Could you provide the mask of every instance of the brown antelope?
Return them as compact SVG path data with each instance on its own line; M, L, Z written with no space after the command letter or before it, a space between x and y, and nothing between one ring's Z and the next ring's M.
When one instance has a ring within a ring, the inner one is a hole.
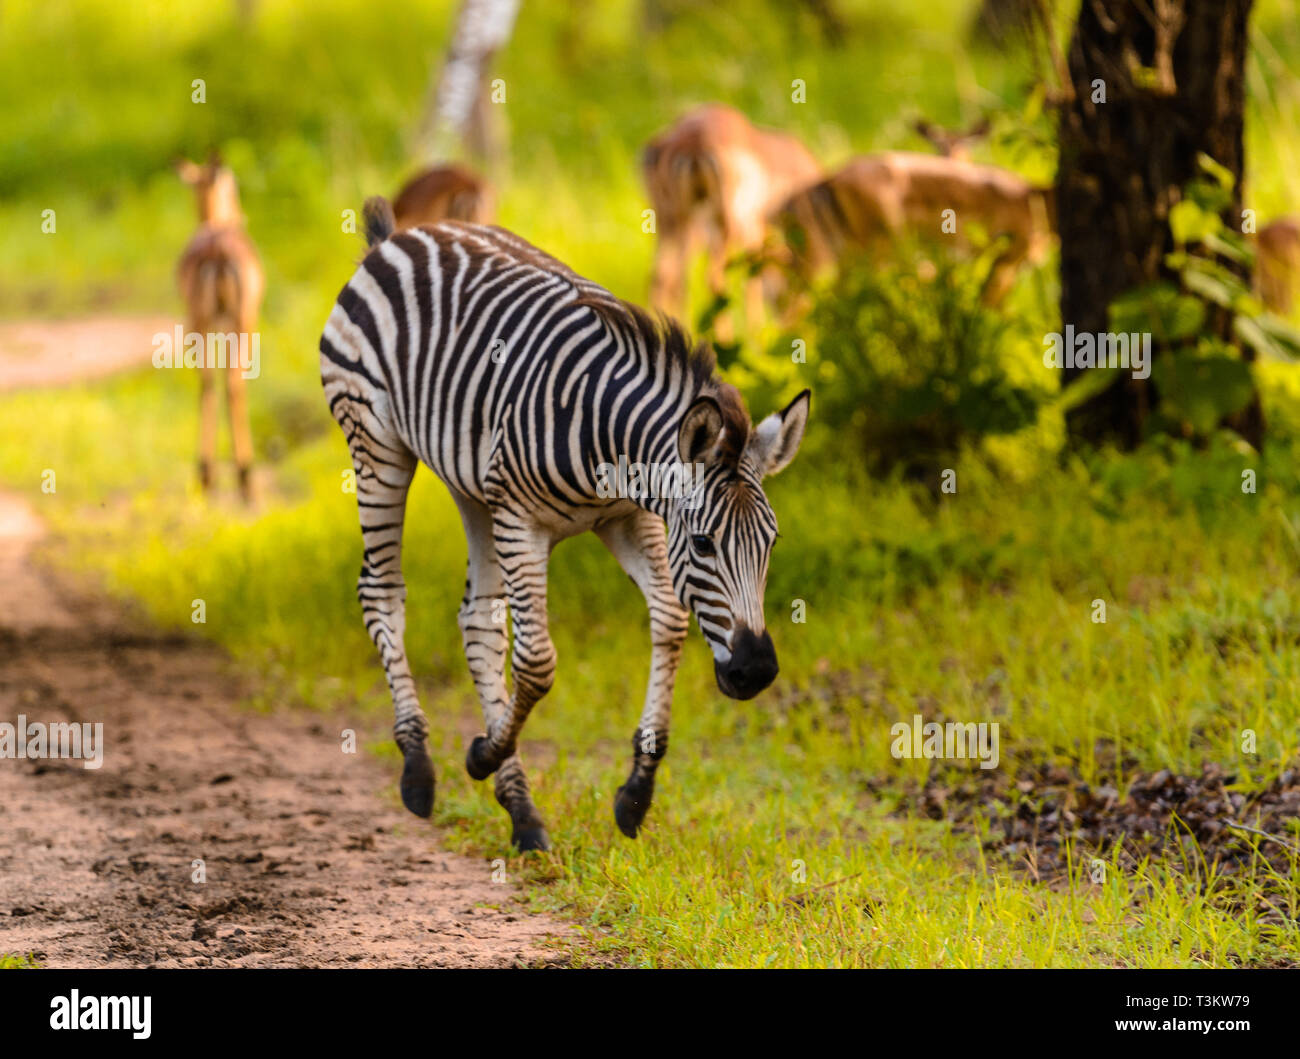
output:
M1277 220L1260 229L1257 235L1256 287L1267 309L1285 316L1291 312L1297 285L1300 280L1300 221L1289 217Z
M805 282L856 252L882 258L899 240L912 237L923 243L942 245L947 238L955 248L968 250L967 226L979 226L990 239L1006 241L986 282L984 297L987 304L997 304L1005 296L1022 261L1043 259L1055 221L1051 189L1037 187L1006 170L938 156L901 152L856 157L834 174L789 198L773 217L774 226L784 235L784 246L771 253Z
M220 336L228 349L231 333L246 346L255 332L264 286L263 272L255 248L244 229L235 177L214 152L205 165L183 160L175 165L180 178L195 189L200 225L183 252L178 268L179 285L186 304L188 331L203 336L200 388L199 478L204 491L211 488L216 451L217 419L216 374L222 371L240 492L246 502L251 499L252 446L243 370L238 357L223 365L214 364L212 336Z
M406 183L393 201L393 210L397 227L404 229L446 220L456 220L480 224L493 223L494 205L492 191L487 181L462 165L451 163L425 169Z
M753 126L738 110L711 103L691 111L646 146L642 158L643 174L656 219L657 241L649 300L657 308L680 316L685 312L686 280L693 252L701 240L707 245L709 287L716 296L724 291L726 260L735 252L754 252L763 245L768 215L791 195L822 177L820 165L794 136ZM761 308L761 282L755 278L747 286L747 310L752 322Z

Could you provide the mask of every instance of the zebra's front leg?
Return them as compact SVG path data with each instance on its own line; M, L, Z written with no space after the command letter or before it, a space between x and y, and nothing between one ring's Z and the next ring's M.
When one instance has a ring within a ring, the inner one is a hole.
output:
M512 843L522 852L532 850L550 850L551 843L543 821L532 800L530 788L517 751L501 763L494 775L494 793L497 801L510 816L512 824Z
M526 528L500 523L488 527L485 548L482 515L461 505L468 537L481 543L471 545L471 575L462 620L467 658L473 671L484 711L486 734L474 738L466 754L466 770L473 779L483 779L495 772L495 796L512 819L512 841L521 851L551 848L548 834L534 804L517 750L517 738L533 706L552 686L556 654L548 633L546 607L546 574L551 540ZM499 602L502 588L508 600L514 626L513 693L506 702L504 681L505 629ZM483 621L483 605L493 605L494 619L490 626ZM494 560L489 569L488 552ZM471 590L478 602L471 602Z
M617 826L627 836L635 839L653 798L656 771L667 750L673 688L682 648L689 626L689 615L679 602L672 586L663 522L647 511L639 511L596 530L600 537L644 595L649 611L652 648L650 672L644 707L633 740L633 765L627 780L616 792L614 809Z

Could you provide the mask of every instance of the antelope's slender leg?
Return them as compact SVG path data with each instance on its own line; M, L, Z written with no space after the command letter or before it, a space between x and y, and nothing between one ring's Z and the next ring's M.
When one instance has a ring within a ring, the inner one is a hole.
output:
M710 224L707 239L707 266L706 273L709 290L715 300L727 296L726 268L733 240L724 221ZM715 317L714 330L719 340L729 342L733 340L736 332L735 312L733 307L729 306Z
M1015 282L1018 270L1026 255L1022 246L1012 244L994 263L986 280L983 292L983 300L986 305L996 308L1003 301Z
M234 456L238 472L239 484L242 498L246 503L251 501L251 479L252 445L246 393L246 382L237 358L225 370L225 379L227 406Z
M648 609L652 648L649 679L642 714L633 739L633 765L626 783L618 789L615 800L615 819L622 833L635 838L652 800L656 771L667 750L673 687L682 647L689 625L689 614L681 605L673 589L663 522L656 515L640 510L622 519L599 528L596 532L645 597Z
M507 648L506 589L496 549L491 512L485 504L465 496L454 494L463 522L468 548L468 566L465 592L458 614L465 655L484 714L486 731L501 730L508 724L511 706L504 675ZM517 751L502 760L495 772L495 797L512 819L512 841L522 850L551 848L543 822L531 798L528 782Z
M217 407L218 395L216 387L215 369L205 365L200 368L199 425L199 476L201 487L206 491L212 487L216 448L218 411Z
M657 235L649 301L655 309L669 313L680 318L685 310L686 277L689 267L689 242L686 231L678 225L665 225Z
M237 467L242 498L246 503L252 500L252 475L253 448L243 367L232 364L228 371L227 383L228 411L231 425L232 445ZM260 302L261 276L259 267L254 276L249 277L256 285L256 292L249 295L241 308L238 331L242 346L246 341L251 349L254 340Z

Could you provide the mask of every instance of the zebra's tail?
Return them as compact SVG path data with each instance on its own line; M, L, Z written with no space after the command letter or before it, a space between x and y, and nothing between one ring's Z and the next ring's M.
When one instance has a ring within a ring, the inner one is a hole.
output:
M366 200L363 209L364 230L368 249L389 237L395 229L395 221L392 208L388 200L381 196L373 196Z

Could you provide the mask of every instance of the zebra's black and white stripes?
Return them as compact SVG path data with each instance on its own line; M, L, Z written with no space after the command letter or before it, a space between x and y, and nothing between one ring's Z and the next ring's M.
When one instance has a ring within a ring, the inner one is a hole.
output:
M772 682L777 662L763 619L762 595L776 523L760 480L792 460L807 418L807 392L753 429L736 390L715 378L710 354L690 348L680 328L650 318L503 229L448 223L393 234L386 204L371 202L366 209L372 248L337 300L321 340L321 382L354 459L364 550L358 591L367 628L378 649L395 704L395 739L405 755L401 797L411 811L428 816L433 804L433 771L426 747L427 730L405 654L401 542L406 495L417 464L423 462L448 486L462 516L469 552L466 588L458 616L467 660L484 712L486 730L469 747L465 766L476 779L495 773L496 796L513 820L513 840L522 848L546 848L548 840L517 754L516 741L530 710L552 685L557 657L547 628L546 583L549 552L562 538L595 531L646 596L651 626L651 671L629 779L615 800L621 830L635 836L650 801L656 768L666 749L673 682L691 611L713 650L719 687L733 697L748 698ZM623 465L701 468L686 490L634 490L611 496L605 467ZM501 600L508 601L514 631L512 690L504 679L507 643Z

